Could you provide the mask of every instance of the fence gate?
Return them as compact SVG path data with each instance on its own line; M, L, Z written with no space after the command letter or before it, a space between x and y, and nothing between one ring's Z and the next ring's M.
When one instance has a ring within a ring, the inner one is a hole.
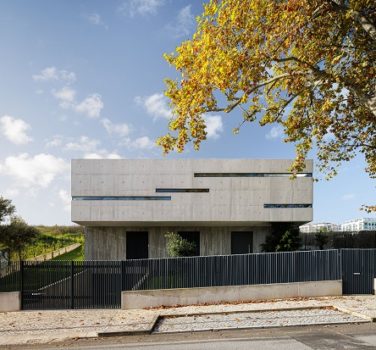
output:
M48 309L81 309L104 308L121 308L121 263L116 261L100 262L94 262L50 261L41 263L31 262L22 262L21 267L22 281L21 285L22 301L22 308L25 310Z
M343 294L373 294L373 288L374 290L373 282L376 277L376 249L341 249L342 261L343 287Z

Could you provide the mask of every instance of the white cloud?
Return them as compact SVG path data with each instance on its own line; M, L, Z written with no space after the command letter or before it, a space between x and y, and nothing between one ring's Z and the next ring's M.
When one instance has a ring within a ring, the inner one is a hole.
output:
M121 156L114 152L110 153L104 150L101 150L97 152L89 153L85 154L84 157L86 159L121 159Z
M72 72L64 70L58 70L56 67L52 66L51 67L47 67L44 69L38 74L36 74L32 76L33 80L38 81L64 81L67 83L72 83L76 81L76 76L74 72Z
M58 147L62 145L63 143L63 137L60 135L56 135L49 139L47 140L45 146L48 147Z
M62 201L64 210L70 212L71 208L71 197L68 192L68 191L61 189L58 193L60 200Z
M355 194L351 193L347 193L349 194L345 194L340 198L344 201L349 201L355 198Z
M143 137L136 138L136 139L130 142L131 147L133 147L139 149L151 149L155 147L155 143L147 136L143 136Z
M207 138L217 139L223 131L223 126L222 117L218 115L213 115L215 116L204 116L204 118L206 126Z
M101 26L102 26L106 29L108 29L108 27L104 22L101 17L100 14L96 13L91 13L86 15L85 14L85 19L86 17L87 21L94 25Z
M64 150L70 151L91 152L95 151L100 143L100 141L95 139L92 139L86 136L82 136L76 141L65 143Z
M284 133L282 126L278 125L279 126L273 126L267 134L265 135L266 139L271 140L271 139L282 138L282 137Z
M156 93L149 96L144 97L138 96L134 99L136 103L143 106L148 114L152 116L154 120L160 118L164 118L169 119L172 117L172 113L168 106L166 97L160 93Z
M164 5L165 1L163 0L127 0L120 6L118 10L123 14L132 17L139 15L145 16L146 15L153 15L157 14L158 8Z
M69 87L65 86L59 90L53 90L52 93L55 98L59 101L59 105L63 108L68 109L66 108L71 108L74 104L74 103L76 92L75 90Z
M4 116L0 118L0 131L7 139L13 143L18 145L25 144L33 140L27 135L27 131L32 128L24 120L13 117L8 115L4 115Z
M23 187L28 188L32 187L39 188L47 188L53 180L59 175L65 172L69 169L69 164L61 158L58 158L50 154L41 153L31 157L28 153L24 153L17 156L10 156L6 158L2 164L0 164L0 173L12 177L12 179L16 181L17 185Z
M174 22L171 23L167 25L167 29L172 35L173 36L177 38L189 35L193 28L194 28L195 22L194 16L191 11L191 5L188 5L180 10Z
M129 135L130 131L130 127L125 123L118 124L112 123L109 119L105 118L101 120L101 122L103 126L110 135L115 134L116 134L122 137Z
M75 106L75 110L80 113L85 114L87 117L92 118L96 118L100 117L101 110L103 109L104 105L100 94L92 94L85 98L82 102Z

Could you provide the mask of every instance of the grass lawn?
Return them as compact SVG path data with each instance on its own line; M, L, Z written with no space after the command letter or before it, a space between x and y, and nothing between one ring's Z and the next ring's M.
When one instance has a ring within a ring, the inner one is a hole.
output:
M52 259L52 260L57 261L82 261L84 260L83 247L84 246L80 246L72 251L61 255L57 257Z
M23 252L23 260L25 260L44 254L48 253L73 244L77 243L84 244L84 238L83 231L82 227L78 226L35 226L38 232L36 240L30 245L25 248ZM11 252L11 260L15 261L19 258L16 256L15 252ZM73 260L79 260L79 254L76 252L77 259ZM0 245L0 249L7 248ZM66 260L71 260L67 258Z

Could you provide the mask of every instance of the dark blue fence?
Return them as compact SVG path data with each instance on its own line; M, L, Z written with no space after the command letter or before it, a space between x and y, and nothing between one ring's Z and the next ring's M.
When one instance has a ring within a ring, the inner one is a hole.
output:
M195 257L127 260L122 262L122 290L136 290L184 288L216 286L281 283L328 280L336 280L341 279L340 255L338 250L323 250L319 251L265 253L260 253L237 255Z
M373 280L376 276L376 249L344 249L342 250L325 250L270 253L259 253L238 255L151 259L116 261L88 261L80 262L58 261L14 263L0 274L0 292L13 291L21 291L23 309L77 309L100 308L121 308L121 290L137 290L183 288L235 285L249 285L331 280L343 280L343 294L373 294Z

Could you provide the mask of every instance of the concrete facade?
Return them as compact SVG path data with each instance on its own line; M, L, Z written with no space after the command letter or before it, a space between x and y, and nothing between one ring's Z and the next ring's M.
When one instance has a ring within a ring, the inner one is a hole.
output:
M14 292L0 292L0 312L5 312L20 311L21 309L21 293L16 291Z
M231 254L231 231L248 231L253 233L253 251L260 251L260 245L270 232L272 222L292 222L298 224L303 224L312 220L313 183L312 178L313 161L307 161L305 171L294 180L290 179L288 169L293 160L208 159L147 160L123 160L72 160L72 222L86 226L86 236L85 258L90 259L98 259L109 260L126 258L126 250L127 232L148 231L148 258L167 256L164 233L174 231L200 231L200 255Z
M86 227L85 252L85 257L90 260L122 260L126 259L126 231L136 232L138 230L145 231L145 228L133 227ZM215 255L227 255L231 254L231 232L248 231L253 231L253 252L261 252L261 244L264 243L266 237L270 232L270 226L251 226L247 227L189 227L189 231L196 231L200 232L200 255L204 256ZM181 227L148 227L149 239L148 254L150 258L160 258L167 257L165 232L183 232L188 228L183 226Z
M232 302L238 302L256 300L263 300L296 297L342 296L342 280L335 281L325 281L303 282L274 284L260 285L225 286L193 288L150 290L122 291L122 309L139 309L152 307L171 306L183 306L205 304L210 304Z

